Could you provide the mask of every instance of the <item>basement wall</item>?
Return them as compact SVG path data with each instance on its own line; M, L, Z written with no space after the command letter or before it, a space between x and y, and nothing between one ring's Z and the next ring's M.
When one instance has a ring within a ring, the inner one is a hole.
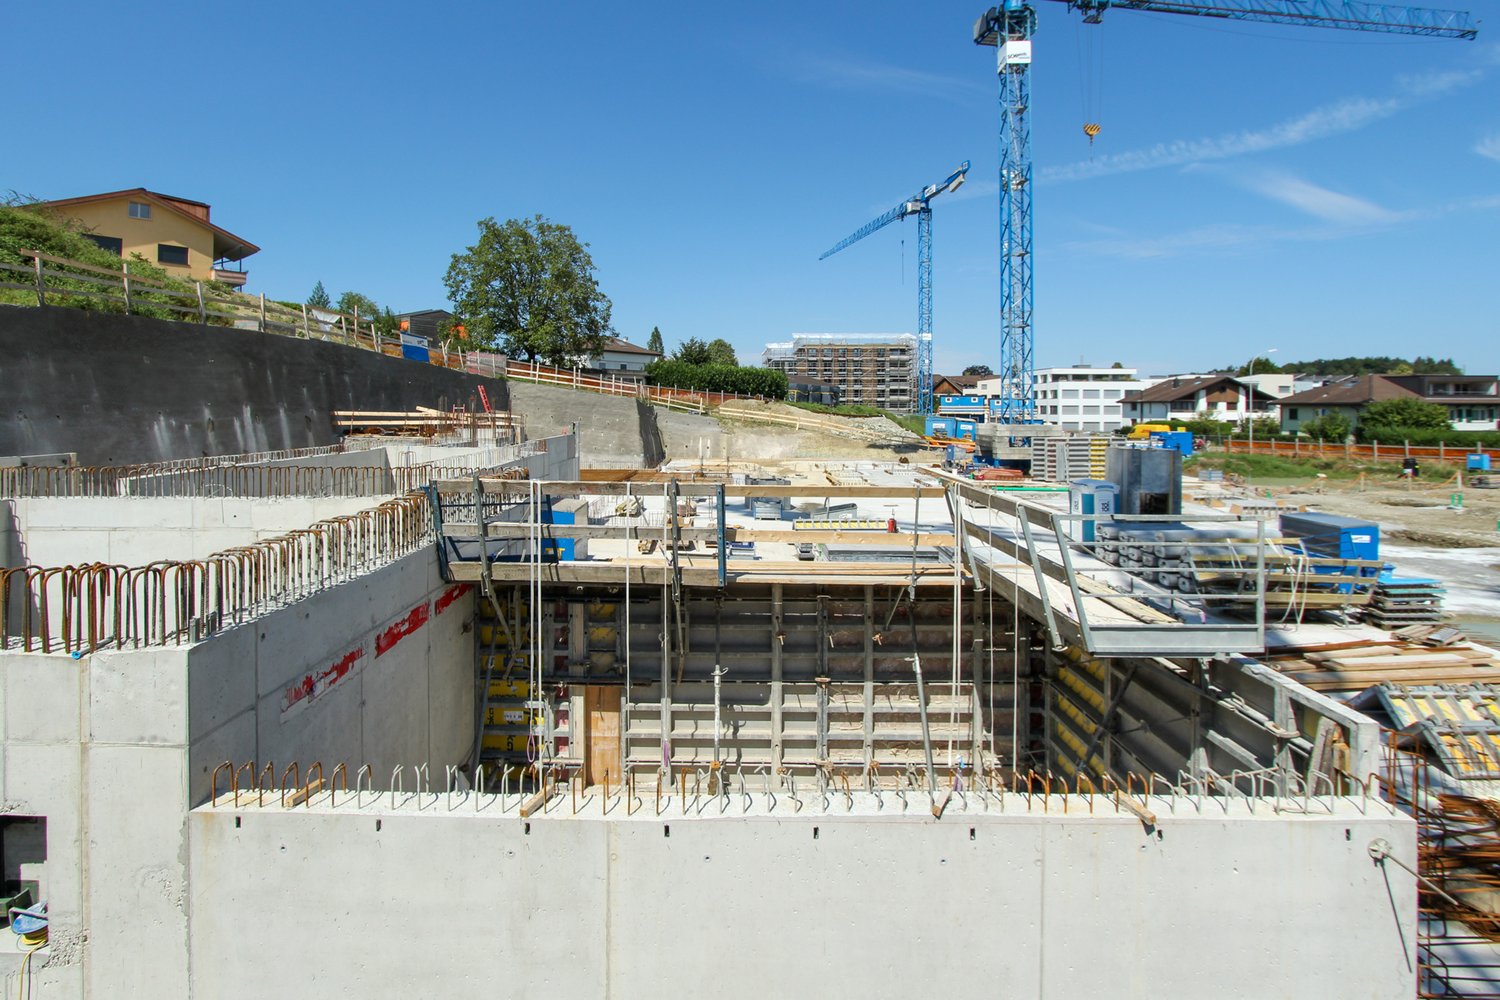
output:
M483 384L493 405L504 410L511 405L506 383L333 343L210 326L55 307L0 307L0 383L8 387L0 425L0 454L77 453L79 463L90 467L333 444L340 439L330 416L337 409L398 410L467 404Z
M277 780L294 760L302 779L314 761L332 761L368 762L386 781L395 765L429 761L434 785L442 783L444 765L460 762L472 748L475 696L471 598L466 588L445 585L438 575L435 551L426 547L382 569L194 645L66 656L0 651L3 728L0 739L0 813L47 818L47 853L43 890L50 905L52 947L34 960L34 989L39 997L187 996L188 881L185 821L190 806L209 799L213 771L223 760L273 762ZM19 956L0 953L0 974L12 992Z
M115 565L144 565L158 561L183 561L202 558L222 550L305 528L315 521L350 514L379 505L378 497L284 498L20 498L0 501L0 535L10 534L2 565L67 566L103 562Z
M1153 829L1129 815L1088 815L1079 801L1069 815L1028 813L1014 795L1005 815L949 812L943 820L803 814L779 819L691 818L672 809L655 819L649 792L634 819L605 820L475 813L472 802L450 810L439 795L420 810L197 810L189 818L193 995L249 998L468 996L482 983L514 998L794 997L1317 997L1409 998L1413 994L1414 882L1403 870L1372 865L1366 845L1383 836L1403 860L1415 859L1415 827L1408 818L1340 803L1332 816L1293 816L1210 802L1201 814L1162 815ZM307 963L267 960L306 948Z

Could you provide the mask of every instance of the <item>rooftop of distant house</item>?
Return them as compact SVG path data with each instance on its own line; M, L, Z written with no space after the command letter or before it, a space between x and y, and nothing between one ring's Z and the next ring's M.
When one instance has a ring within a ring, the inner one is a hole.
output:
M260 247L212 223L211 218L211 206L207 203L151 191L143 187L105 193L39 202L39 208L63 209L89 204L122 199L152 203L200 224L211 230L214 236L214 258L220 260L239 261L259 251Z

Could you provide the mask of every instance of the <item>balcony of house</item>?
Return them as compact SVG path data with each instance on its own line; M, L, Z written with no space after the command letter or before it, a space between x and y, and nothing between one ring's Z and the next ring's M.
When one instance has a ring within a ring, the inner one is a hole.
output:
M211 273L211 280L228 285L237 289L242 287L248 282L248 273L245 269L242 261L232 261L225 259L215 260Z

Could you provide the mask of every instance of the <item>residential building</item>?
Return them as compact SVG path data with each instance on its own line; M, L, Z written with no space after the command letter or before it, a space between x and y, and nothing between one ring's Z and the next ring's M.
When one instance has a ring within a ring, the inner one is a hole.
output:
M1383 376L1393 382L1418 394L1424 401L1444 406L1448 409L1450 422L1455 430L1476 431L1493 431L1500 427L1500 376L1412 374Z
M645 378L645 369L652 362L660 359L662 355L647 348L636 345L619 338L611 337L598 355L583 360L582 367L628 381L643 382Z
M1124 399L1126 394L1144 389L1146 384L1137 378L1138 370L1131 368L1102 368L1086 366L1039 368L1034 375L1037 415L1042 422L1077 431L1111 433L1125 424ZM1001 380L997 378L982 384L986 389L998 394Z
M93 242L127 260L136 254L178 278L203 281L217 281L241 288L249 278L242 261L260 250L258 246L212 223L209 204L137 188L119 191L43 202L37 207L78 223Z
M793 381L810 381L838 386L843 404L873 406L900 412L910 412L915 405L916 337L910 334L818 334L798 333L788 342L767 344L763 354L763 366L782 371Z
M443 309L428 309L397 314L396 319L406 325L402 328L410 334L426 338L431 344L436 345L441 339L441 333L453 317L453 313Z
M933 392L935 397L942 396L965 396L977 394L979 384L985 376L973 375L957 375L951 376L935 375L933 381Z
M1237 422L1250 417L1275 417L1277 402L1272 396L1226 373L1167 377L1142 389L1127 392L1122 400L1125 418L1129 423L1197 419L1208 419Z
M1445 406L1453 429L1467 431L1492 431L1500 427L1500 378L1492 376L1410 375L1368 375L1343 379L1281 399L1281 425L1284 432L1297 432L1309 421L1328 414L1336 414L1348 419L1352 431L1359 426L1364 408L1372 402L1400 399L1417 399Z

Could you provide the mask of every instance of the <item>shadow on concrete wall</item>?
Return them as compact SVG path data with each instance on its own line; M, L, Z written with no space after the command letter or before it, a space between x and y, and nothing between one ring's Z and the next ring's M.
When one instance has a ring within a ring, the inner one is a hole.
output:
M340 439L330 416L337 409L390 410L477 404L477 388L483 384L494 406L511 407L506 383L332 343L238 330L63 308L0 306L0 383L7 387L0 425L0 455L77 452L80 465L114 465L332 444Z

